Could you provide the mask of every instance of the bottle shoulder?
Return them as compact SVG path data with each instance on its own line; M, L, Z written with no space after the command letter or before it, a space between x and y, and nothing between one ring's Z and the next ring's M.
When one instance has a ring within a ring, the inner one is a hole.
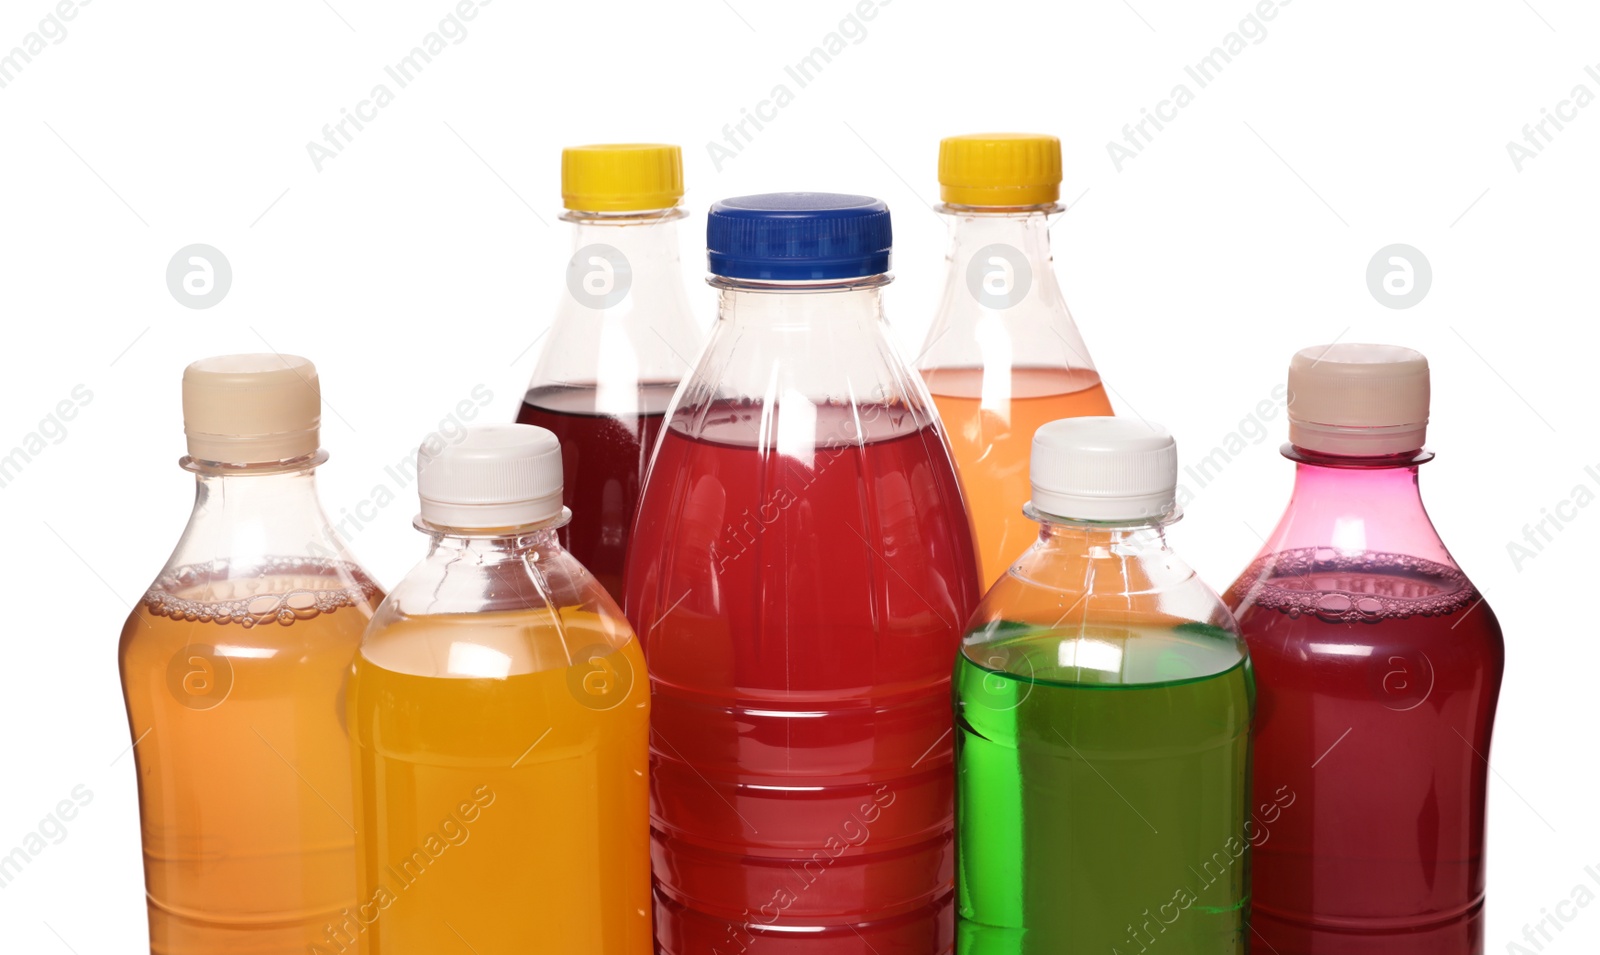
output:
M360 653L368 662L392 671L426 676L503 677L573 666L590 657L613 653L638 654L637 644L624 615L597 580L567 552L556 548L519 557L500 555L485 561L481 555L435 553L415 567L382 603L367 627Z
M631 298L614 306L594 310L566 300L558 307L543 340L528 385L530 389L553 386L595 385L603 379L608 388L662 384L674 385L687 373L701 347L704 335L680 287L674 295Z
M1098 548L1080 554L1042 542L1029 549L988 592L969 624L962 646L964 657L973 664L1020 675L1017 665L1048 680L1115 685L1144 685L1214 676L1246 665L1248 654L1237 624L1220 597L1168 548Z

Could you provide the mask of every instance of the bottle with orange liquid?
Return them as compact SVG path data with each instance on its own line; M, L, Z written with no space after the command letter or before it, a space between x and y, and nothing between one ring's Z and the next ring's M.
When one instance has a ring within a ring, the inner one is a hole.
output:
M154 955L290 955L354 950L328 945L327 932L356 904L356 834L342 702L349 667L369 618L382 595L367 574L351 559L318 504L313 470L327 459L318 442L320 394L316 368L304 358L266 354L217 357L195 362L183 374L183 404L189 451L181 465L196 475L197 495L192 517L170 560L127 620L120 644L120 665L137 766L151 950Z
M457 443L419 458L420 529L430 537L429 552L380 607L363 640L349 691L358 825L362 833L359 904L343 933L364 941L366 955L435 955L446 952L555 952L591 955L646 955L651 949L647 784L648 689L640 647L622 614L594 577L558 543L557 531L564 523L561 447L550 431L524 424L472 428Z
M1059 139L1031 134L976 134L945 138L940 146L941 213L949 218L952 236L943 294L918 365L946 428L976 534L982 583L990 586L1032 544L1038 528L1021 513L1029 497L1028 464L1034 432L1041 424L1067 417L1111 415L1113 409L1066 305L1052 268L1048 235L1049 217L1064 210L1059 203L1061 160Z

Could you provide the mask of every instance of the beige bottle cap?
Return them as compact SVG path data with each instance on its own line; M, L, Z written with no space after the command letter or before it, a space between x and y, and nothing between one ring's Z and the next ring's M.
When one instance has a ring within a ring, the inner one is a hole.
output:
M1430 396L1429 365L1424 355L1412 349L1390 345L1346 343L1305 348L1292 357L1288 378L1288 408L1291 444L1304 449L1332 454L1370 456L1396 454L1420 450L1425 442Z
M299 356L272 354L243 354L206 358L188 365L183 376L183 413L189 456L198 460L239 465L269 463L305 456L318 450L321 400L318 376L313 362Z

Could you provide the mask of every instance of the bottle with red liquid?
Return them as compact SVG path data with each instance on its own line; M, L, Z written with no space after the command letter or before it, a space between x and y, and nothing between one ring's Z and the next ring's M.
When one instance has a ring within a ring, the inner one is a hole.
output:
M1277 808L1260 822L1271 831L1254 849L1252 924L1256 938L1277 955L1478 955L1483 952L1485 811L1490 737L1503 668L1504 646L1497 618L1442 544L1418 496L1418 467L1433 457L1423 449L1429 406L1429 365L1419 352L1394 346L1344 344L1309 348L1295 355L1288 374L1290 439L1283 452L1298 468L1289 508L1257 557L1228 593L1255 666L1258 694L1255 733L1254 805Z
M658 951L671 954L856 955L950 952L953 932L953 779L949 680L961 630L980 597L975 550L951 456L926 391L892 346L879 296L889 280L890 218L883 202L860 196L784 193L720 201L707 219L711 283L720 290L720 317L696 369L675 400L641 499L627 571L627 612L643 642L652 684L652 827Z
M565 289L516 421L552 430L561 443L565 472L564 495L574 519L559 531L561 543L620 602L628 538L645 472L668 402L699 351L700 334L689 307L681 273L676 222L687 214L678 206L683 193L680 148L672 145L623 144L568 147L562 157L563 218L574 226L574 252L567 265Z

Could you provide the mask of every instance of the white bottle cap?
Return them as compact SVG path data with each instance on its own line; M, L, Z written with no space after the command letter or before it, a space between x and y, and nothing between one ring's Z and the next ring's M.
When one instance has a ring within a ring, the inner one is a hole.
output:
M1094 521L1129 521L1159 517L1171 511L1176 497L1177 463L1175 440L1162 426L1134 419L1110 417L1079 417L1052 421L1038 428L1033 439L1030 472L1033 509L1047 516Z
M422 520L437 526L476 529L511 527L545 522L562 516L563 470L559 442L551 431L530 425L514 424L470 427L462 438L435 450L425 446L418 453L418 483Z
M1412 349L1389 345L1345 343L1305 348L1292 358L1288 376L1288 412L1291 444L1304 449L1339 455L1378 456L1421 450L1424 445L1429 414L1430 378L1426 357Z

